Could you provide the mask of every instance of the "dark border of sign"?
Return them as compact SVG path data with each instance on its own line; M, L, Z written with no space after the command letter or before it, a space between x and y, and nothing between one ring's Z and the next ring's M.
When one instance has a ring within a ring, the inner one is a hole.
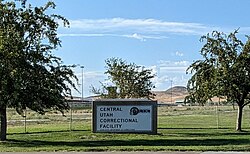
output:
M92 132L95 133L129 133L146 134L157 134L157 101L146 100L142 99L104 99L100 99L102 100L97 100L93 101L92 108ZM97 106L99 105L111 106L118 105L116 106L133 105L152 105L152 116L151 120L152 126L152 130L146 131L127 130L125 131L97 131L97 115L96 117L97 111Z

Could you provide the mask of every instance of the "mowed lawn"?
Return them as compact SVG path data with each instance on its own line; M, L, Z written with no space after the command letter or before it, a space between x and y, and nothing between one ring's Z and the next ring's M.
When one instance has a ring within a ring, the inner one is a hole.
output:
M250 115L249 108L247 107L244 114L243 123L244 132L236 132L235 129L237 111L232 109L232 107L219 107L217 111L215 107L159 107L158 112L158 135L136 134L122 134L100 133L91 133L91 114L89 114L89 118L81 119L74 115L71 126L69 120L52 120L51 122L29 123L27 126L27 132L25 134L23 125L9 125L8 130L8 141L4 142L0 142L0 152L37 151L191 151L250 151ZM55 115L45 115L48 117L55 117ZM77 112L81 114L85 112Z

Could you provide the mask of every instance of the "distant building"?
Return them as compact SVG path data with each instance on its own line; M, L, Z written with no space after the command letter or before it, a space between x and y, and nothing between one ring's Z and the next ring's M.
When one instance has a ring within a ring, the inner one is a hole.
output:
M74 97L72 98L66 98L68 103L69 104L71 108L85 108L83 107L91 106L93 101L92 98L83 98L83 99L80 97Z
M175 104L177 104L177 106L182 106L186 105L185 102L185 100L183 99L177 99L176 101L175 99Z

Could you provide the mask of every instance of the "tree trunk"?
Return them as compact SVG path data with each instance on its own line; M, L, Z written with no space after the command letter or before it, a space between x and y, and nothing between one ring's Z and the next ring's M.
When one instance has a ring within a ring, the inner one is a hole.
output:
M242 127L240 126L242 126L242 122L243 108L245 106L240 106L239 104L238 109L237 119L236 128L237 131L242 131Z
M5 141L6 140L7 130L7 120L6 111L6 107L2 107L1 109L0 107L0 114L1 120L1 124L0 139L1 141Z

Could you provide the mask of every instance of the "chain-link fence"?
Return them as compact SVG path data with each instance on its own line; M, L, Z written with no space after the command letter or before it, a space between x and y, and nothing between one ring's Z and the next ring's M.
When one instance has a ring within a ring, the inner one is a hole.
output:
M158 128L204 128L235 128L237 115L237 106L233 107L234 106L170 106L162 105L158 107ZM26 133L31 125L50 124L48 125L55 124L55 125L62 124L67 125L68 130L82 129L79 126L89 125L90 130L91 126L92 112L91 105L87 105L79 108L75 107L68 111L65 111L64 115L57 111L51 111L43 115L37 113L28 109L25 112L23 116L19 115L14 109L8 109L7 111L8 127L23 127L23 131ZM244 107L243 115L242 128L250 128L250 110L249 106Z
M232 128L232 129L236 127L237 111L238 113L237 106L232 106L218 105L220 106L214 105L216 106L173 106L169 107L165 106L158 107L158 123L159 127L164 126L183 128ZM242 128L250 128L250 107L246 106L243 111L242 124Z
M43 124L44 125L48 124L49 125L53 124L57 125L61 124L68 125L68 130L80 129L73 126L75 125L75 126L80 124L85 125L90 123L91 122L92 112L91 105L88 105L90 104L79 107L72 107L71 105L71 109L62 113L58 111L50 111L43 115L37 113L29 109L25 110L23 115L19 115L14 109L8 109L7 112L8 126L11 127L23 127L24 132L26 132L29 130L29 126L34 125L39 125Z

